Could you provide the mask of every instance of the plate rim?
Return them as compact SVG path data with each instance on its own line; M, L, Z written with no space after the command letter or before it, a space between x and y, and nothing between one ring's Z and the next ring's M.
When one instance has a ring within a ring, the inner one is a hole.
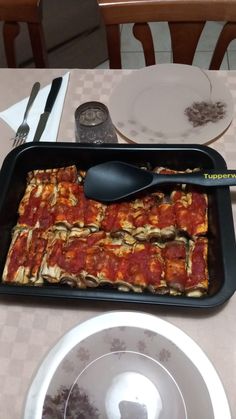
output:
M214 419L232 419L229 403L224 388L223 384L215 368L210 360L201 348L194 340L178 327L167 321L152 314L143 313L136 311L116 311L100 314L87 320L72 328L70 331L66 332L47 354L44 358L35 375L31 383L25 400L23 414L23 419L41 419L45 396L51 380L57 368L63 359L77 344L93 334L114 327L119 327L124 326L150 330L155 333L158 333L172 342L189 358L198 370L202 377L208 390L214 415Z

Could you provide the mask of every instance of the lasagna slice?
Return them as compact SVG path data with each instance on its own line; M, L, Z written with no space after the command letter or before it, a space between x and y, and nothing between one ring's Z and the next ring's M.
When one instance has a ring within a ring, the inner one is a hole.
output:
M54 204L56 200L57 191L55 185L51 184L29 184L26 189L26 191L20 203L19 210L18 209L19 216L17 226L21 227L36 228L40 228L47 229L54 224L54 214L53 210Z
M163 258L165 262L165 280L170 290L170 294L175 295L183 293L185 289L187 278L187 254L188 250L187 247L187 240L183 239L176 240L166 243L163 249Z
M85 198L85 206L84 221L84 225L85 227L90 229L90 231L97 231L101 228L101 224L104 217L104 213L106 208L106 205L105 205L100 202Z
M85 212L84 203L84 196L81 190L82 187L76 183L66 182L60 182L56 185L57 191L57 196L56 201L54 207L54 223L56 227L68 228L69 229L73 226L84 227L84 210Z
M41 266L46 248L47 244L47 235L42 229L15 229L12 240L3 274L3 282L8 283L28 284L41 285L43 281L41 275Z
M112 263L115 268L113 277L111 283L116 286L119 290L126 291L142 292L144 290L148 290L155 293L166 293L166 284L164 278L164 269L163 262L160 251L156 246L148 243L136 243L134 246L128 246L120 245L119 248L113 249L105 247L108 257L108 263L110 263L110 252L115 256L115 260L112 256Z
M133 218L133 214L132 209L131 202L119 202L121 203L109 204L107 205L103 219L101 225L101 227L104 231L113 233L121 231L123 232L127 232L131 233L134 229Z
M149 289L153 292L163 293L167 291L164 276L164 265L160 249L156 246L149 243L141 243L130 246L123 243L121 239L115 239L103 232L97 232L84 237L78 237L74 234L63 232L60 230L55 233L47 247L41 274L44 279L51 283L66 283L80 288L89 287L95 287L108 284L113 286L118 289L125 291L131 290L139 292L145 289Z
M57 198L54 207L55 221L55 225L60 226L60 225L69 229L75 227L83 228L87 228L91 231L96 231L100 229L101 223L103 216L105 206L101 203L86 198L83 191L83 186L76 183L64 182L60 182L57 186Z
M28 246L28 229L15 229L13 233L11 244L8 253L6 262L3 273L3 282L24 284L28 282L28 279L25 273L26 250Z
M156 238L160 240L169 240L174 238L176 234L176 224L174 208L172 204L165 202L167 203L162 203L158 205L153 206L150 210L147 215L148 219L147 227L148 231L148 238L151 239ZM160 234L156 234L158 230Z
M190 237L205 235L208 230L208 215L207 211L208 207L207 195L205 194L193 191L191 192L184 192L180 190L176 190L171 193L171 199L173 203L175 212L176 220L177 227L180 232L185 232Z
M28 173L27 180L28 183L35 184L49 183L56 184L60 182L70 182L74 183L78 181L78 174L77 169L75 165L71 166L51 169L38 170L34 170Z
M87 244L87 251L85 263L85 281L86 285L90 286L90 285L94 286L110 284L111 285L116 286L118 268L120 261L121 257L124 257L126 253L130 251L131 247L123 245L121 238L113 238L107 234L101 233L97 233L96 242L93 236L88 237Z
M208 242L207 238L203 237L199 237L194 241L190 241L189 250L187 276L187 280L185 286L185 291L186 295L193 297L199 297L203 295L207 292L208 288L208 268L207 264L208 246Z
M91 254L95 255L97 247L97 243L101 241L105 233L95 233L85 236L77 235L75 230L72 234L66 229L57 229L52 232L51 238L48 244L43 262L41 275L42 274L43 279L50 283L61 283L80 288L84 288L86 286L98 286L98 280L96 275L93 283L85 280L87 274L93 274L90 269L89 273L86 271L87 255Z
M64 273L64 268L63 264L64 256L64 248L67 241L68 233L66 229L54 229L49 236L46 250L45 255L42 262L42 266L41 273L43 280L49 283L60 283L61 280Z
M160 192L150 195L141 197L135 200L131 201L107 205L104 212L104 216L101 223L101 227L104 231L113 233L128 233L140 241L145 241L163 239L167 240L174 237L176 232L174 207L171 203L163 202L164 194Z

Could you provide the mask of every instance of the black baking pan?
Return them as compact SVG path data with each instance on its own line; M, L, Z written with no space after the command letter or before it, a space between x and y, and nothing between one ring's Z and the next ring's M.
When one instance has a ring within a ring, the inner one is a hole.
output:
M114 144L104 145L65 143L45 143L31 143L18 147L10 152L4 162L0 174L0 271L1 278L11 240L11 231L17 221L17 210L25 189L27 172L34 169L41 169L59 167L75 164L79 167L86 170L93 165L110 160L119 160L134 164L141 165L148 163L152 166L164 166L180 170L195 168L225 170L226 163L219 153L208 147L195 145L184 146L180 145L163 145L151 146ZM74 299L112 301L139 303L180 307L213 308L222 304L230 298L236 289L236 247L229 187L206 189L209 199L209 255L208 259L209 277L209 290L207 295L199 298L192 297L155 295L147 292L139 293L119 291L111 288L93 288L84 290L66 287L62 285L47 285L39 287L20 285L8 285L0 282L0 294Z

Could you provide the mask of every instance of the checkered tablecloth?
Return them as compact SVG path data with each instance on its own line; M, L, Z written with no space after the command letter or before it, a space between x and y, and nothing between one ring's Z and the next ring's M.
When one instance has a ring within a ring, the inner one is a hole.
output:
M40 363L53 345L70 329L79 323L104 311L128 309L149 312L167 320L179 327L196 341L205 352L216 368L223 382L232 410L232 417L236 419L236 399L235 395L236 381L236 294L225 305L212 311L192 311L132 305L91 302L67 302L14 297L0 297L0 419L15 419L21 418L24 402L30 383ZM82 103L89 100L97 100L107 103L112 89L130 70L72 70L59 130L58 141L74 141L74 111ZM0 70L0 110L4 109L27 95L30 87L38 79L42 84L47 84L52 78L67 71L57 70ZM236 117L232 124L223 136L210 146L215 149L226 159L229 168L236 168ZM10 149L8 142L12 132L4 123L0 122L1 135L0 142L0 150L2 160ZM216 73L230 89L234 98L236 108L236 71L227 72L221 71ZM234 218L236 226L236 194L232 188L232 198Z

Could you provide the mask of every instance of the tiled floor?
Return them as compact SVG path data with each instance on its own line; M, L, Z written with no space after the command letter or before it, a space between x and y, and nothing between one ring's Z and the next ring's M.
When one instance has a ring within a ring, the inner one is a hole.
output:
M145 66L141 45L132 35L132 24L128 24L121 27L121 42L122 64L122 68L132 69L133 68L140 68ZM208 68L213 50L217 39L223 25L223 22L207 22L201 37L199 43L195 56L193 64L204 68ZM153 36L157 63L171 62L172 58L171 45L167 23L163 22L151 23L151 28ZM221 69L225 70L230 69L236 69L236 40L232 41L226 53L222 64ZM107 61L98 66L98 68L109 68L109 63Z

